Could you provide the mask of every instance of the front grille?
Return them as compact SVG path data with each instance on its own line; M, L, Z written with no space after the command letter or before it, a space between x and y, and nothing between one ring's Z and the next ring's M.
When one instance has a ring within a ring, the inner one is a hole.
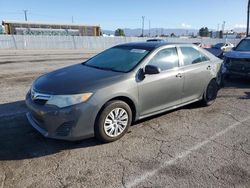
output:
M47 101L51 98L51 95L39 93L34 91L32 88L31 91L30 96L32 100L33 100L35 104L41 105L45 105Z
M250 59L231 59L231 66L229 66L229 70L243 73L249 73L250 71Z
M48 100L38 99L34 99L36 100L33 100L35 104L41 105L45 105Z
M60 136L68 136L70 132L73 125L74 125L74 121L68 121L70 122L66 122L61 125L56 131L57 135Z

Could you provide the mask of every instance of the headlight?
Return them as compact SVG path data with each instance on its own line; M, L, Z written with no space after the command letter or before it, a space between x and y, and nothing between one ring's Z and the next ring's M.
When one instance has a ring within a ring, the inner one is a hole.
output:
M61 108L77 104L84 102L85 102L91 97L93 93L82 93L84 94L67 95L52 95L49 100L48 100L46 104L55 105Z

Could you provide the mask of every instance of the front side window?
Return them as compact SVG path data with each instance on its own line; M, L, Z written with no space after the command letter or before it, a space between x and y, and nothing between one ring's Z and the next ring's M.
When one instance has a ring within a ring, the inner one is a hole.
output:
M179 60L176 48L167 48L162 50L161 50L152 58L148 64L148 65L152 65L156 66L162 70L162 71L172 69L179 66Z
M199 63L204 62L209 60L208 57L207 57L199 51L192 47L183 47L179 48L181 49L183 56L184 65L187 66L185 65L190 65Z
M239 43L239 44L236 49L236 51L250 51L250 39L245 39L243 40Z
M101 53L84 63L84 65L100 69L115 71L122 72L129 72L146 57L149 53L149 51L144 49L139 49L131 47L125 47L127 46L123 47L117 47L111 48Z

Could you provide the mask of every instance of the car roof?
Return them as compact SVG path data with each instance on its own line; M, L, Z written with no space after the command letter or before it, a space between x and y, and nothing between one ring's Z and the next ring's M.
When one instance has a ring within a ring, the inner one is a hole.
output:
M152 41L148 42L136 42L121 44L114 47L132 47L136 48L143 49L151 51L160 47L170 45L175 45L179 44L177 45L183 44L187 45L189 43L171 43L160 41ZM194 44L189 44L192 45Z

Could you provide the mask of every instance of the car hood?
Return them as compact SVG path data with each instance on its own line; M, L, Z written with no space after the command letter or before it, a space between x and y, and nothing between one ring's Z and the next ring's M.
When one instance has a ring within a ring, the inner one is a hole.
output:
M40 77L33 83L33 88L38 92L49 94L76 94L86 92L90 92L96 89L100 85L104 86L111 82L118 81L121 77L125 75L125 73L111 71L98 69L86 66L82 64L78 64L71 66L67 67L51 72Z
M241 59L250 58L250 52L235 51L231 51L227 53L226 52L225 57L230 58L236 58Z
M206 48L207 52L208 51L217 57L221 55L223 52L221 49L215 48Z

